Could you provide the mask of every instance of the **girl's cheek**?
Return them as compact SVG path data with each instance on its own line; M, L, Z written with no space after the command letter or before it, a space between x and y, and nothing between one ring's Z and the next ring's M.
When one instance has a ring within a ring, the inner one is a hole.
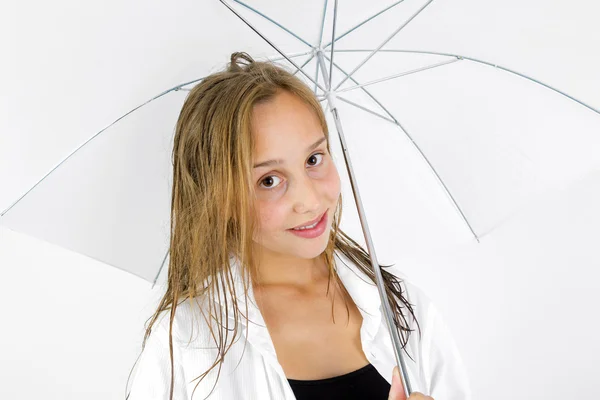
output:
M327 180L329 185L330 191L330 193L336 197L340 194L339 193L341 188L341 184L339 175L336 167L333 164L328 172Z
M273 222L275 215L273 208L268 205L267 203L261 202L260 211L261 227L262 225L263 229L268 231Z
M259 205L260 215L262 226L266 228L267 230L271 227L280 225L280 221L283 220L283 216L285 208L277 199L271 199L267 200L259 200Z

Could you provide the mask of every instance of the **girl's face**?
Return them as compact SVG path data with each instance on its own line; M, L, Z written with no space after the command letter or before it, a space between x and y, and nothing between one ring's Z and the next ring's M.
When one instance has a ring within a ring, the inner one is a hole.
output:
M328 243L333 216L340 193L340 181L337 169L327 149L327 142L318 119L307 105L294 95L286 91L280 91L272 101L256 105L253 111L252 120L255 145L253 159L253 182L256 194L257 214L259 218L259 228L253 239L262 247L263 252L308 259L317 257L324 251ZM298 232L291 229L295 227L309 225L324 215L315 228Z

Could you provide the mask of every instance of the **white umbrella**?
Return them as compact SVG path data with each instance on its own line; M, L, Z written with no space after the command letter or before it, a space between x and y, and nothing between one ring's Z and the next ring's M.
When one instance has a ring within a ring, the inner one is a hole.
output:
M349 173L365 238L380 287L381 281L374 243L382 243L388 237L408 248L438 234L437 241L456 240L444 232L440 220L448 221L477 241L523 205L532 194L563 183L600 164L600 114L596 107L499 63L468 54L424 48L412 50L398 46L404 33L413 26L436 27L435 3L428 1L367 2L333 2L307 7L305 2L285 8L272 1L206 3L205 19L217 33L222 25L244 22L245 35L210 35L211 46L248 51L256 58L264 56L298 72L333 111L329 121L332 133L338 131ZM227 58L220 51L208 52L211 65L204 64L196 77L169 87L92 135L60 161L2 213L1 224L55 243L135 274L154 283L167 258L168 244L171 134L187 89ZM393 214L388 229L371 232L366 221L377 217L379 208ZM369 186L369 175L385 173L390 187ZM396 330L391 330L399 364L403 364ZM388 324L392 323L386 296L381 296ZM434 195L447 203L446 210L437 211ZM379 198L384 195L394 199L393 204ZM403 376L408 393L411 384Z

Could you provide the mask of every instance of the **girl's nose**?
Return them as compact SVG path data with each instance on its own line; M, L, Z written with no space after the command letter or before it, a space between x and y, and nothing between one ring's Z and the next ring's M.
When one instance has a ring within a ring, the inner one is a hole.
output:
M314 182L308 177L303 177L305 178L298 182L296 189L295 198L294 211L298 213L304 213L313 211L314 213L320 212L320 203L318 194L316 190Z

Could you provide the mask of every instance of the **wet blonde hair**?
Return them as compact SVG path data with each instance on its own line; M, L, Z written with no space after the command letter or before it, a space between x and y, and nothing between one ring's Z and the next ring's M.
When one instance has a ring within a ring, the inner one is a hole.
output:
M179 116L174 137L170 255L167 289L156 310L147 322L142 351L155 323L162 313L170 310L169 333L169 347L171 366L170 400L173 400L174 369L172 327L179 300L202 298L209 302L210 320L218 321L218 327L224 327L222 315L215 303L218 295L217 280L225 288L234 288L233 277L230 265L230 255L237 257L244 273L256 278L252 239L258 219L255 212L252 167L254 143L252 134L251 117L254 105L271 101L279 91L287 91L305 102L318 118L327 141L327 148L330 153L328 126L321 105L312 90L294 74L270 62L255 61L245 52L232 53L227 69L206 77L189 92ZM341 252L368 276L375 283L375 277L367 251L340 229L342 198L341 194L333 218L328 245L322 255L329 270L328 292L331 278L344 294L348 295L334 268L334 250ZM394 323L399 330L403 348L406 346L411 330L401 309L403 304L417 321L411 305L405 298L398 278L384 269L390 266L381 266L388 298L394 314ZM222 361L233 342L227 346L228 329L223 329L225 335L212 333L212 327L210 332L217 343L219 354L210 368L197 378L199 382ZM236 299L237 293L229 291L224 300L233 302L235 323L232 336L236 337L240 312Z

